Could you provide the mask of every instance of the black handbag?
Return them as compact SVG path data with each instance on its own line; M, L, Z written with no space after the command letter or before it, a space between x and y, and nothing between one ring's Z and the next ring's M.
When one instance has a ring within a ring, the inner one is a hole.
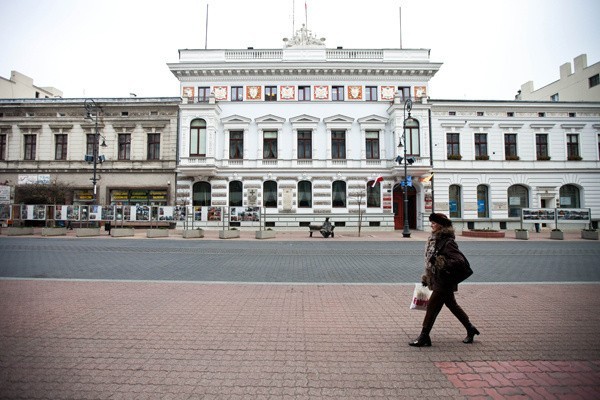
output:
M446 275L449 281L454 284L458 284L462 282L468 278L473 274L473 271L468 260L464 254L459 250L458 251L463 261L460 263L455 264L453 268L445 269L443 271ZM432 264L435 262L435 259L446 244L448 240L444 240L440 246L436 248L430 260Z

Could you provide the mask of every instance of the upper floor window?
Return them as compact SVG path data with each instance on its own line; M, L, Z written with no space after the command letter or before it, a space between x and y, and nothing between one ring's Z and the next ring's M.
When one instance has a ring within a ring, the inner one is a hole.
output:
M87 134L86 137L86 155L93 155L94 153L94 148L96 141L96 135L94 134Z
M579 135L577 134L567 134L567 156L568 160L581 160L580 154L579 151Z
M505 160L517 160L519 159L517 151L517 134L504 134Z
M312 186L310 181L299 181L298 184L298 208L312 208Z
M536 159L539 160L548 160L550 159L548 149L548 134L536 134L535 138L536 142Z
M459 133L447 133L447 155L448 159L460 159L460 137Z
M332 208L346 208L346 181L334 181L332 185Z
M193 206L211 206L211 185L207 182L196 182L193 186Z
M366 86L365 91L365 100L368 101L377 101L378 99L378 95L377 86Z
M380 159L379 138L379 131L366 131L366 159Z
M334 101L343 101L344 99L344 86L332 86L332 93L331 93L333 102Z
M277 131L265 131L263 134L263 159L277 159L278 155L277 144Z
M56 134L55 137L55 160L67 160L68 136L67 134Z
M299 86L298 89L298 100L301 101L310 101L311 99L310 86Z
M229 154L229 159L243 159L243 131L230 131Z
M272 180L263 182L263 206L270 208L277 208L277 182Z
M398 89L398 94L400 95L401 99L401 101L404 101L410 98L411 98L411 90L410 86L399 86Z
M589 78L589 88L595 87L596 86L600 84L600 74L595 74Z
M449 190L449 216L452 218L460 218L462 214L461 209L462 209L461 204L461 195L462 197L461 188L459 185L450 185Z
M206 156L206 121L202 119L195 119L191 122L190 131L190 156Z
M231 181L229 184L229 206L240 207L243 205L243 185L241 181Z
M210 91L210 87L198 87L198 102L207 102L209 101Z
M475 149L475 160L485 160L489 159L488 150L487 137L487 133L478 133L474 135Z
M298 159L312 159L312 131L308 130L298 130Z
M264 99L266 101L277 101L277 86L265 86Z
M24 159L27 160L35 160L36 158L36 147L37 135L33 134L27 134L25 135L24 136Z
M559 100L559 95L560 94L556 93L550 96L550 100L554 102L558 102Z
M0 160L6 160L7 158L7 135L5 134L0 134Z
M160 159L160 133L149 133L147 136L148 141L147 146L148 146L147 151L147 160L156 160Z
M118 160L130 160L131 154L131 134L118 134Z
M231 89L231 101L243 101L243 97L244 95L242 86L232 86Z
M346 159L346 146L345 131L332 131L332 159Z

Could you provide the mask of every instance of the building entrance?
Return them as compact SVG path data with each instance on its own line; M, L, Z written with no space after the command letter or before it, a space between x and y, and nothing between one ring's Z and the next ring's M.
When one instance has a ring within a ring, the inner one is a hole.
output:
M404 193L403 188L398 185L394 188L393 195L394 226L397 231L403 229L404 223ZM408 220L410 229L416 229L416 189L412 186L407 189L408 207Z

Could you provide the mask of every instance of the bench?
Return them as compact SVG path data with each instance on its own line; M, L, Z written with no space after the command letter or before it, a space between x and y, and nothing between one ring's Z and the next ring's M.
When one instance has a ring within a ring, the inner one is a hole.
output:
M313 232L320 232L322 225L309 225L309 236L312 237L313 237ZM331 236L333 239L334 235L334 230L335 226L332 226L331 229Z

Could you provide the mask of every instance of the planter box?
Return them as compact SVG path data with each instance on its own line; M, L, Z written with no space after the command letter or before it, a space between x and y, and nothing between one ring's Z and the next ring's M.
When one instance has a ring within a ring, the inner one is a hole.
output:
M133 237L135 234L135 228L112 228L111 231L110 235L113 237Z
M505 236L505 232L503 231L462 231L462 236L471 237L492 238L504 238Z
M551 231L550 234L550 239L560 240L564 240L564 232L560 231Z
M516 239L527 240L529 239L529 231L527 230L515 230L515 237Z
M44 227L43 229L42 227L42 236L66 236L67 232L67 228L57 227L52 228L48 227Z
M76 237L87 237L100 236L100 228L77 228L76 227L75 232Z
M185 238L203 238L204 236L204 230L200 229L190 229L188 230L184 230L182 235L184 239Z
M240 231L238 230L222 230L220 231L219 232L219 237L220 239L224 239L239 238L240 236Z
M168 237L169 235L169 230L167 229L148 229L147 232L147 237L150 238Z
M33 227L7 227L9 228L5 228L6 235L9 236L33 235L34 231Z
M263 230L259 231L256 231L255 239L264 239L275 238L276 236L276 232L273 230Z
M597 231L582 230L581 233L581 237L582 239L595 240L599 240L600 237L599 236L600 231L596 230Z

